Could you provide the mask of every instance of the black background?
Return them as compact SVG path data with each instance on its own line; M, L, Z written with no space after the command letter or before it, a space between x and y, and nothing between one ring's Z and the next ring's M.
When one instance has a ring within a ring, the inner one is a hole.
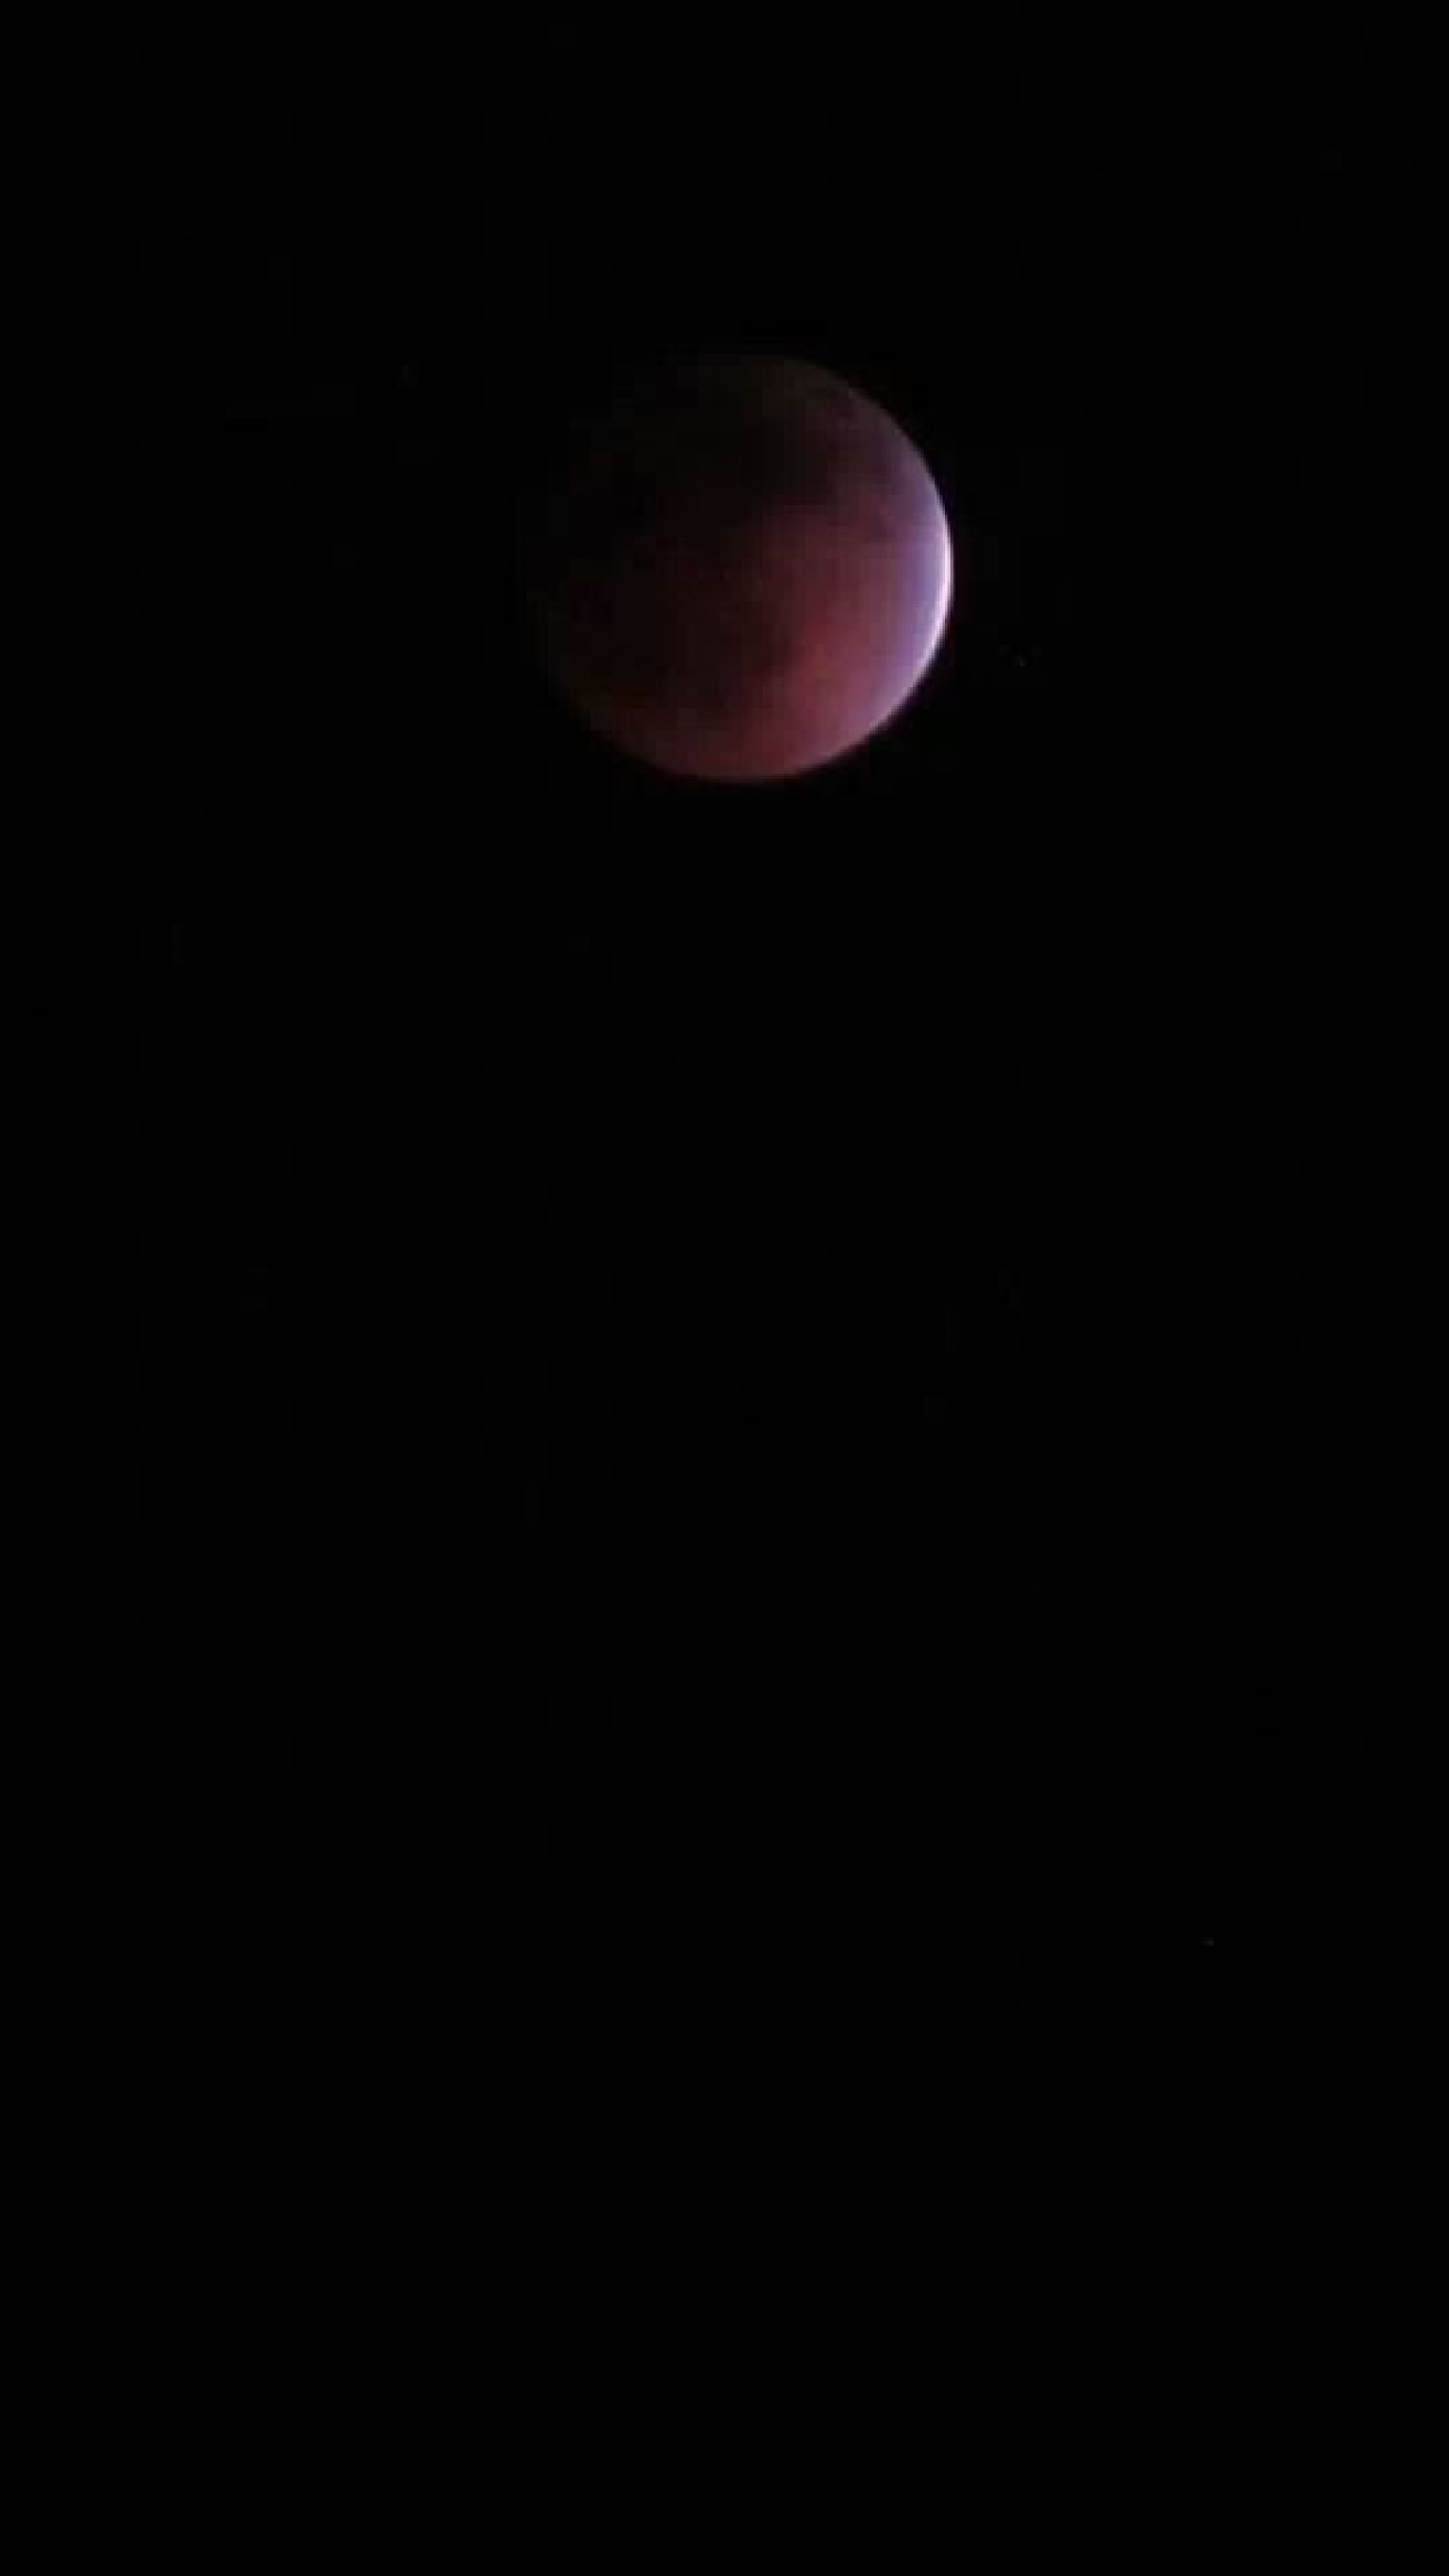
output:
M926 9L611 9L425 38L355 12L276 57L196 35L98 38L81 67L36 63L7 100L6 409L22 462L11 480L13 1115L9 1428L22 1509L6 1710L4 2004L12 2013L244 2015L283 2025L490 2012L501 1993L549 2024L1098 2028L1332 2021L1364 2006L1383 1877L1384 1627L1368 1571L1392 1371L1366 1274L1397 1259L1393 1144L1407 1086L1396 951L1413 839L1399 787L1411 398L1398 355L1415 164L1386 44L1277 10ZM785 349L835 367L897 412L936 471L960 543L957 615L907 719L852 762L770 791L696 789L634 768L576 730L528 661L512 583L512 500L578 400L661 353L714 343Z

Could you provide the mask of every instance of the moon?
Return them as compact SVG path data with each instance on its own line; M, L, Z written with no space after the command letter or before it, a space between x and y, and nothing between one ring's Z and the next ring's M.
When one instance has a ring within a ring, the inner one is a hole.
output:
M777 356L721 353L655 368L578 429L523 511L522 566L526 611L542 668L574 715L615 747L659 770L707 782L762 783L816 770L850 752L893 721L931 666L950 616L954 560L946 512L925 461L897 423L869 397L821 366Z

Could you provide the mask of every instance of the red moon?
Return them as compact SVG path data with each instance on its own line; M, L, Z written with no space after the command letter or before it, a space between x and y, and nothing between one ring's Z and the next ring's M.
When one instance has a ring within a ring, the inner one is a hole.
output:
M600 737L659 770L710 782L763 782L815 770L852 750L890 722L927 673L948 622L953 552L945 512L926 463L896 423L868 397L821 367L774 356L717 355L656 370L581 431L527 513L523 539L524 598L543 666L567 705Z

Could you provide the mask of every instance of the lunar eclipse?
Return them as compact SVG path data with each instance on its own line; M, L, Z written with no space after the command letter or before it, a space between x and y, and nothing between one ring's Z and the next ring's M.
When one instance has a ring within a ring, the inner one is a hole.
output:
M923 458L896 422L869 397L821 366L779 357L724 353L654 369L576 433L523 512L521 563L527 613L543 669L571 711L599 737L658 770L708 782L761 783L815 770L851 752L892 722L929 670L946 627L952 596L952 545L943 503Z

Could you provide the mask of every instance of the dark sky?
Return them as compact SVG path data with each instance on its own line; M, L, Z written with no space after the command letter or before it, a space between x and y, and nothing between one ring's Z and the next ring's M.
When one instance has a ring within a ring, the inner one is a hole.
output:
M1411 393L1398 359L1415 168L1385 47L1279 11L1002 9L533 9L485 39L411 37L363 11L283 57L111 33L79 82L42 63L7 108L20 214L5 248L7 416L20 441L7 605L25 674L11 704L20 1129L9 1180L22 1313L7 1393L23 1503L16 1689L4 1714L5 2009L23 2015L206 2011L284 2024L479 2012L500 1981L529 2012L770 2015L1187 2029L1270 2009L1332 2018L1366 1997L1384 1672L1357 1466L1390 1406L1363 1255L1393 1242L1401 1028L1388 1000L1411 835L1397 782ZM659 780L579 733L528 662L512 582L513 498L575 401L659 355L733 343L833 365L898 414L936 471L961 547L957 618L932 679L900 727L819 778L745 794Z

